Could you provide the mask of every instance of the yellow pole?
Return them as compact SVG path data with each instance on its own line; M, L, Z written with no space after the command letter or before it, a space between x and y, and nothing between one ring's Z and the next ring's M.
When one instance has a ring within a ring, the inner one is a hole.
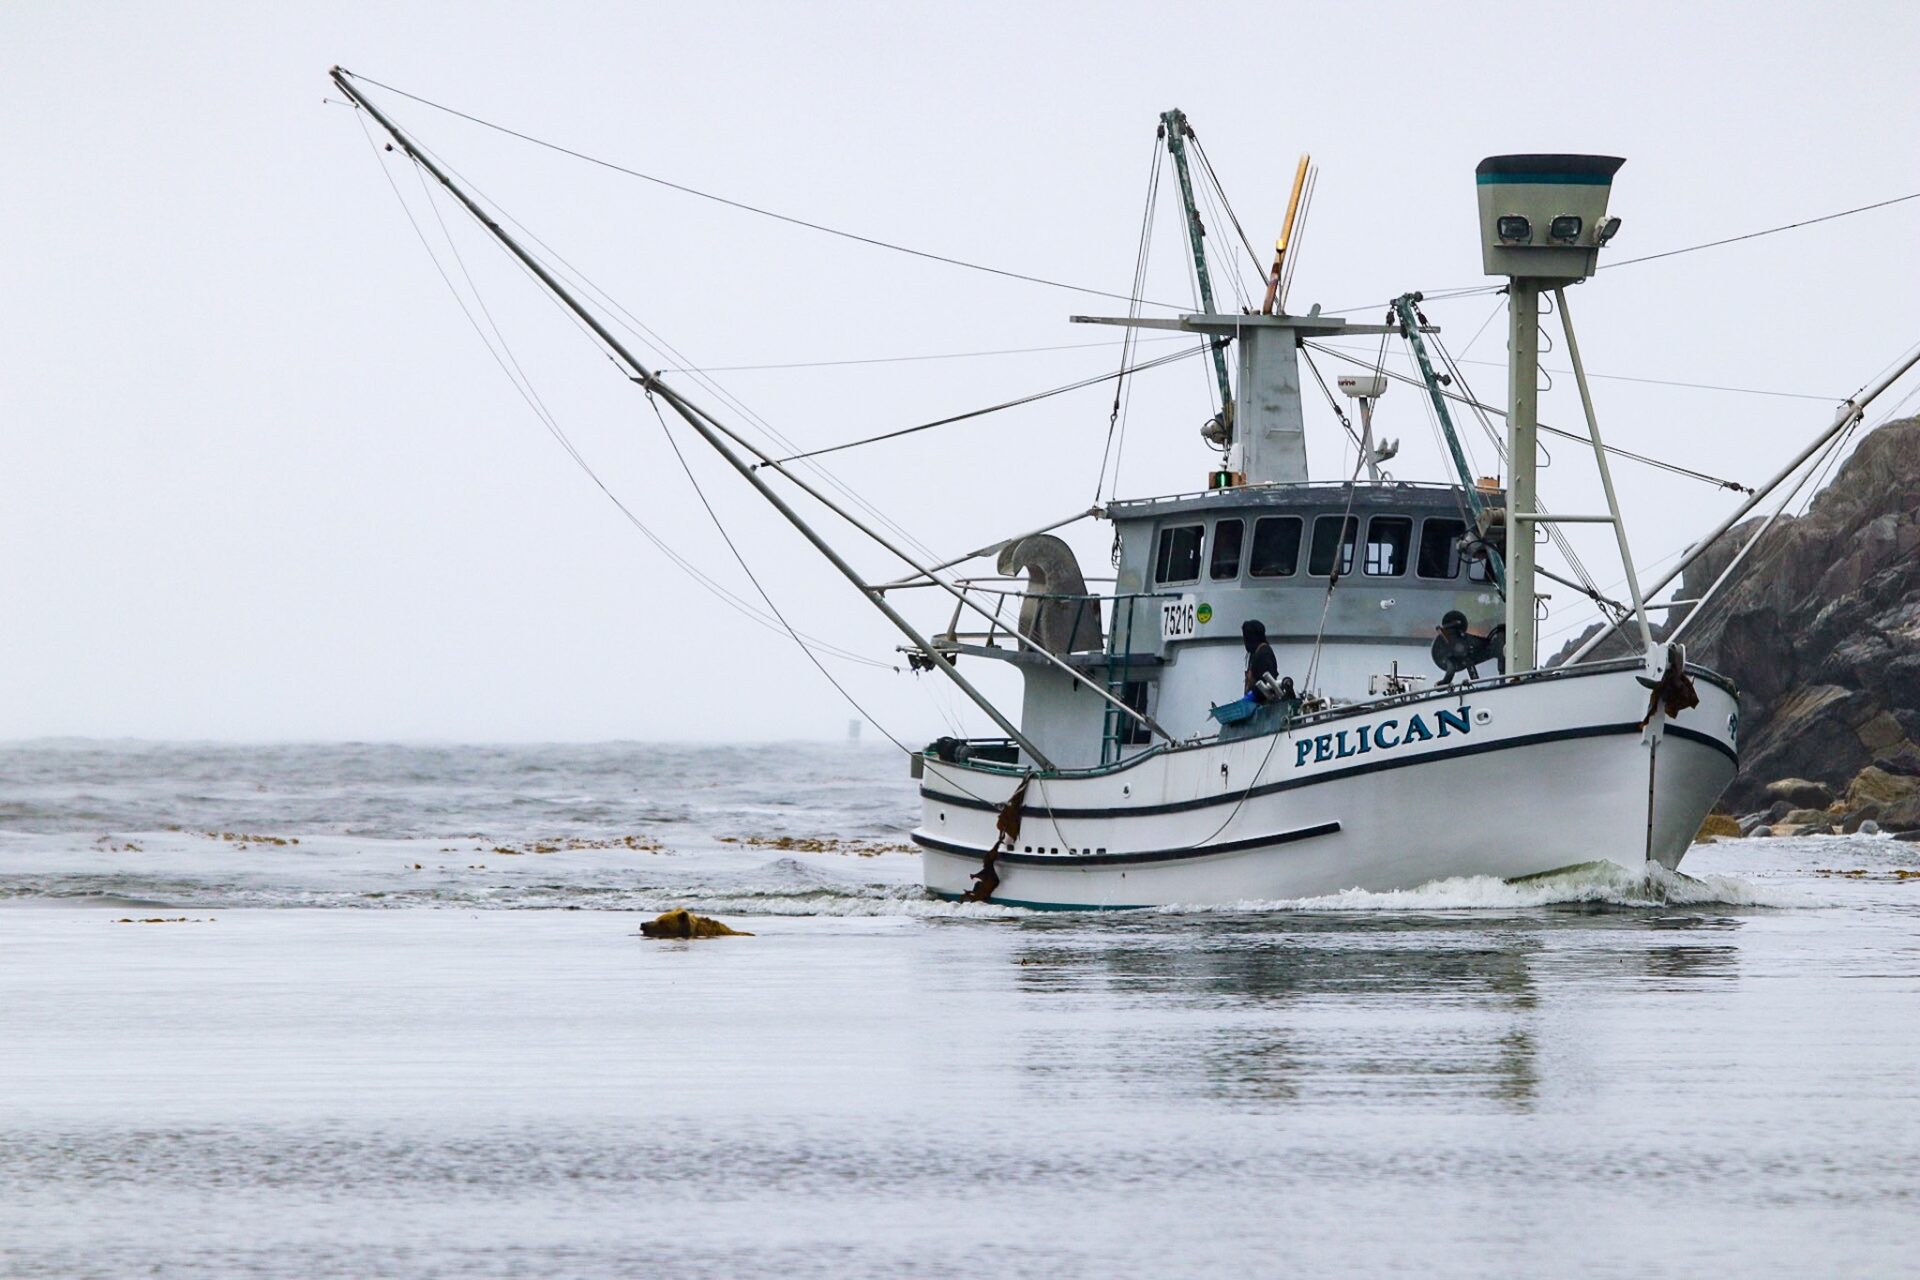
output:
M1303 154L1299 160L1282 231L1276 243L1276 253L1269 277L1267 290L1262 308L1262 314L1274 314L1282 276L1282 270L1287 247L1292 234L1302 193L1308 172L1310 156Z

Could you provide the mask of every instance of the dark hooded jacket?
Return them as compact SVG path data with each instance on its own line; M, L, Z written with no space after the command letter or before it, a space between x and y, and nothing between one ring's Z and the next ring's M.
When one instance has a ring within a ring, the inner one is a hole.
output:
M1277 657L1266 638L1264 624L1256 620L1249 620L1242 623L1243 642L1248 654L1243 692L1254 692L1257 683L1264 675L1278 677Z

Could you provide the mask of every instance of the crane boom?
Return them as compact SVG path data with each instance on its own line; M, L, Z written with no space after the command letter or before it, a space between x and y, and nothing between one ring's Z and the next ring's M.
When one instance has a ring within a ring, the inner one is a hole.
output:
M1193 134L1183 111L1175 107L1161 115L1161 132L1175 163L1202 308L1205 314L1218 314L1204 250L1205 229L1195 200L1184 141ZM1219 387L1223 422L1231 424L1232 391L1225 354L1221 343L1212 343L1211 357Z

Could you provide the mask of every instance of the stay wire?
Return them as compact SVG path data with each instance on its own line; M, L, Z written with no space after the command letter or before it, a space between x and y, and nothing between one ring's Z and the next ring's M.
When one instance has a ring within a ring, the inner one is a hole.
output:
M1322 651L1327 620L1333 595L1339 583L1354 566L1343 562L1349 559L1347 551L1351 546L1351 555L1356 559L1360 552L1358 521L1352 514L1358 491L1358 477L1364 464L1362 457L1347 485L1347 502L1341 518L1332 562L1329 566L1329 577L1315 639L1302 689L1303 694L1312 689ZM1352 542L1348 543L1348 524L1353 521ZM1309 545L1309 573L1311 569L1312 549Z
M956 258L841 229L709 192L653 175L505 126L369 77L348 72L353 78L495 132L630 177L751 214L836 237L917 258L1005 278L1093 296L1126 301L1126 295ZM1179 305L1147 300L1147 305L1177 310Z
M1596 272L1665 259L1750 240L1823 223L1920 199L1920 191L1899 196L1815 217L1751 232L1624 260L1600 264ZM1424 291L1427 300L1436 301L1502 292L1506 285L1483 285ZM1376 310L1383 304L1376 304L1324 311L1328 315L1340 315L1358 311Z
M1641 463L1719 487L1741 492L1751 492L1750 488L1737 482L1631 451L1616 445L1609 444L1604 447L1609 454ZM1342 350L1309 340L1302 346L1366 368L1367 362ZM1544 423L1537 423L1538 429L1542 432L1581 443L1590 443L1587 438ZM1419 379L1388 371L1386 377L1424 389L1424 385ZM1490 408L1482 402L1451 393L1445 393L1448 399L1471 404L1483 410Z
M1774 227L1663 252L1603 264L1597 269L1605 270L1654 261L1767 236L1891 206L1920 198L1920 191L1881 201Z
M1211 185L1216 193L1228 219L1245 249L1256 273L1264 277L1266 267L1253 247L1229 201L1223 184L1220 180L1203 146L1197 136L1190 133L1189 138Z
M1333 393L1312 358L1311 353L1302 351L1308 367L1327 400L1332 411L1357 450L1364 450L1362 439L1353 429L1349 416L1340 407Z
M662 377L677 374L708 374L726 372L780 371L993 357L1105 348L1126 345L1125 339L1016 348L916 354L894 356L736 365L710 365L683 368L669 367L655 371ZM1151 338L1134 339L1135 343L1179 341L1182 335L1168 335Z
M603 305L609 306L625 314L634 322L630 326L616 317L610 317L613 323L628 329L632 333L644 344L657 352L662 350L683 362L687 359L683 354L672 348L672 345L649 329L615 300L588 280L576 269L567 264L567 273L556 271L551 263L545 263L545 268L560 276L570 273L576 282L576 286L595 295L603 300ZM899 532L904 540L917 546L930 558L935 558L937 554L892 522L882 513L875 511L870 504L859 498L858 494L853 494L829 472L813 463L808 463L809 468L821 475L833 486L848 494L857 503L873 513L880 522L892 525L895 530ZM730 395L710 378L700 378L696 375L697 379L714 390L717 394L737 407L739 411L758 421L769 436L774 439L791 446L792 442L786 439L775 429L746 406ZM538 243L556 258L561 256L530 230L507 213L496 204L495 211L503 218L514 223L527 235ZM906 561L912 567L919 567L903 553L891 546L882 538L856 523L854 527ZM607 345L583 325L578 323L579 318L575 317L577 327L582 329L602 352L610 359L614 359L614 353L607 349ZM860 658L859 660L871 665L897 671L898 668L885 663L876 662L870 659ZM644 333L637 332L633 325L638 325ZM721 430L733 434L730 429L720 426ZM702 414L710 421L714 421L711 416ZM748 446L758 452L757 446ZM558 300L553 298L555 305L559 305ZM445 166L452 172L451 166ZM475 188L476 193L483 195ZM526 269L522 262L522 270ZM550 291L542 290L550 295Z
M499 217L519 230L548 254L547 268L574 285L608 310L608 320L640 341L665 362L679 362L691 378L756 425L775 443L787 449L798 449L797 444L714 379L693 366L693 362L537 235L445 160L416 138L416 145L470 187L476 195L492 206ZM825 468L810 462L807 467L832 489L923 554L936 559L939 554ZM548 298L595 346L614 359L597 336L554 298ZM536 286L540 284L525 264L507 255Z
M1163 162L1161 140L1157 135L1151 144L1149 174L1129 298L1127 319L1137 320L1151 246L1153 225L1152 220ZM1101 490L1105 487L1109 460L1113 461L1117 484L1118 462L1115 452L1116 432L1124 439L1123 413L1130 403L1130 384L1121 376L1116 382L1094 499L1094 506L1100 505ZM1130 325L1121 340L1120 369L1124 373L1139 342L1138 330Z
M1504 439L1494 426L1491 418L1471 388L1462 369L1442 339L1435 335L1435 344L1449 373L1469 401L1486 434L1494 443L1496 454L1503 464L1510 465ZM1611 603L1601 594L1593 577L1579 558L1561 526L1555 523L1547 523L1546 528L1549 539L1559 551L1578 583L1577 588L1596 602ZM1545 514L1545 504L1537 504ZM1586 442L1591 446L1592 440L1589 434Z
M544 268L558 275L572 280L577 288L601 300L602 304L624 314L631 323L622 320L617 316L608 317L612 323L626 329L651 350L665 353L673 358L689 364L685 355L673 348L671 344L650 329L616 300L595 285L534 233L495 203L494 210L502 219L511 222L566 266L564 271L549 263L543 263ZM907 542L918 547L930 558L937 558L937 554L876 509L857 494L850 491L829 472L813 463L807 463L808 467L824 478L828 484L846 494L857 505L864 507L882 524L890 525ZM695 379L711 389L724 400L732 404L742 413L759 422L762 429L772 438L791 447L793 442L787 439L750 408L728 393L715 380L695 374ZM572 317L576 327L586 334L591 342L619 367L620 363L602 340L576 318ZM880 536L855 523L854 527L913 565L913 561L891 546ZM858 658L870 665L895 670L899 668L864 658ZM550 291L541 289L556 306L560 305L557 298L552 298ZM524 263L520 263L515 259L525 274L532 275ZM449 172L458 172L442 161ZM487 198L475 187L475 192L483 199ZM752 445L756 453L762 452ZM422 145L421 151L428 151Z
M480 198L487 201L502 220L509 222L548 254L547 269L566 280L608 310L608 320L638 340L664 362L673 361L692 366L687 357L594 282L533 231L489 197L474 182L416 138L416 145L462 181ZM809 463L809 468L834 490L929 557L938 554L825 469ZM790 450L798 446L709 375L690 369L689 376L756 425L778 444ZM618 365L616 357L581 320L549 295L549 301L598 348ZM508 257L538 288L539 282L527 266L509 253Z
M507 354L504 358L481 326L450 277L381 158L380 150L359 111L355 113L377 165L433 265L467 320L511 384L556 442L636 530L649 540L669 561L716 597L752 621L771 629L776 629L768 619L704 573L657 535L613 492L563 430L528 379L524 384L513 372L521 367L495 325L494 330ZM897 667L837 647L823 641L813 640L823 651L839 659L897 672ZM474 299L493 322L475 286ZM466 275L465 265L455 248L455 255Z
M651 388L646 388L646 401L655 414L662 433L712 523L740 568L780 624L826 680L855 711L905 754L912 755L913 751L864 708L819 659L777 606L747 562L707 497L667 423Z
M1204 346L1170 353L1124 368L1117 373L1103 373L1060 386L963 413L924 423L754 464L754 469L769 466L778 466L866 445L895 439L943 426L977 418L1125 377L1131 374L1187 359L1208 349Z

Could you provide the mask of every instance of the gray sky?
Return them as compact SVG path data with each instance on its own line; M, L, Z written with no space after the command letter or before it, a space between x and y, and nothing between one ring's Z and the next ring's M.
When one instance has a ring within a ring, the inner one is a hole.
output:
M1798 5L1109 5L105 5L11 3L0 14L8 49L0 427L0 736L544 739L841 737L851 712L791 644L712 600L634 531L548 436L467 326L378 169L431 215L410 168L370 149L351 110L322 103L333 63L634 168L836 226L1033 274L1126 290L1158 112L1187 110L1257 248L1270 247L1300 150L1322 166L1291 304L1371 307L1403 290L1481 284L1471 170L1488 153L1541 150L1618 153L1616 258L1692 244L1920 190L1919 10L1904 4ZM388 95L395 116L688 357L709 366L839 360L1103 341L1065 317L1124 305L929 264L784 226L550 155ZM1575 294L1584 355L1593 371L1844 397L1919 336L1920 200L1824 226L1605 274ZM1106 387L833 459L834 472L935 550L956 552L1091 503L1111 392ZM752 594L691 493L642 398L446 206L443 211L491 313L564 430L641 519L739 593ZM1109 371L1118 352L1105 347L1014 356L714 375L790 438L818 446ZM1598 381L1598 409L1610 440L1752 483L1830 416L1828 403ZM894 659L891 629L704 456L695 470L775 600L803 631ZM1124 453L1123 495L1202 488L1206 374L1191 360L1138 377ZM1732 505L1732 496L1623 463L1619 477L1641 561L1675 551ZM934 679L830 663L879 720L911 741L975 722ZM1417 397L1400 387L1381 404L1381 431L1404 439L1401 477L1441 479L1439 455ZM1547 501L1570 511L1595 501L1591 461L1565 446L1542 478ZM1189 296L1180 230L1163 198L1149 296ZM1458 355L1496 306L1477 297L1427 308ZM1344 439L1324 406L1308 403L1316 474L1335 478ZM1073 535L1088 572L1104 572L1108 526ZM1619 576L1598 530L1579 544L1600 578ZM1579 408L1562 377L1543 416L1572 426ZM1465 354L1502 359L1497 317ZM1502 395L1500 368L1468 366L1484 396ZM930 628L949 612L926 596L912 610ZM1546 625L1548 636L1585 620L1569 606Z

